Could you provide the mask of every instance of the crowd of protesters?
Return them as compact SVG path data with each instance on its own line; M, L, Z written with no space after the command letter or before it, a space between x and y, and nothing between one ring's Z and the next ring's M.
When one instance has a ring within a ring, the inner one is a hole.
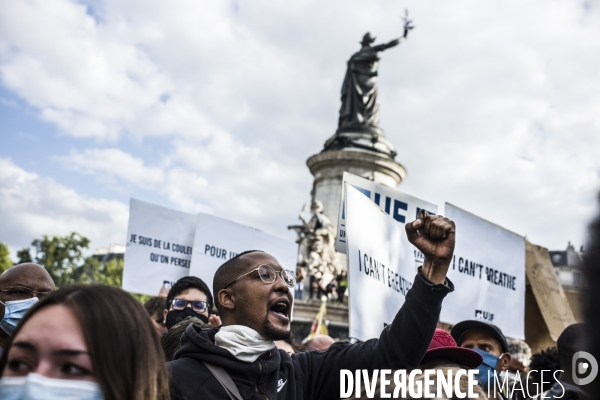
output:
M308 299L321 299L326 298L330 301L336 301L342 303L347 301L346 294L348 283L347 271L342 271L327 283L321 276L321 279L311 274L310 281L310 286ZM296 278L295 299L303 299L303 282L305 273L303 272L301 267L301 272L297 273ZM298 282L299 278L303 281Z
M586 324L575 324L566 328L557 342L557 348L533 355L524 342L506 338L498 327L481 321L463 321L446 330L437 327L444 297L455 288L446 275L454 249L455 225L445 217L423 214L416 221L406 224L407 239L425 255L414 282L393 322L384 329L379 338L355 343L337 341L325 335L318 335L301 345L291 334L290 323L293 301L292 290L302 290L297 284L298 274L283 268L273 256L258 250L246 251L225 262L215 273L212 291L201 279L191 276L182 278L173 285L165 298L152 298L143 305L121 289L96 285L63 287L57 290L50 276L43 267L30 263L14 266L0 275L0 399L107 399L111 400L192 399L335 399L340 397L340 370L436 370L457 372L476 368L481 386L474 389L477 398L488 399L487 386L497 387L498 376L519 383L520 390L513 392L502 386L488 398L496 400L557 398L568 399L598 399L597 382L585 387L577 385L571 361L577 351L588 350L598 358L598 341L587 345L585 337L598 337L600 321L594 311L600 303L600 297L590 297ZM586 259L590 287L600 282L600 219L592 225L590 233L592 252ZM348 278L345 274L334 278L330 292L343 301ZM543 369L555 371L559 381L549 383L526 372ZM464 374L453 389L466 391L467 381ZM429 382L425 376L417 375L420 383Z

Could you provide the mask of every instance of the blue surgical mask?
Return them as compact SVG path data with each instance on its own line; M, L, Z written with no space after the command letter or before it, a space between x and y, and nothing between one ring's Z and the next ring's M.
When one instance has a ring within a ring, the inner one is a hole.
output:
M23 300L7 301L5 303L0 301L5 307L4 316L0 323L0 328L6 332L10 337L13 334L18 324L28 310L39 300L36 296L32 298Z
M494 373L496 369L499 358L492 354L476 348L473 348L473 350L480 354L483 358L483 362L478 368L479 372L478 379L482 387L487 389L489 384L489 388L493 390L493 386L488 383L495 384L495 377Z
M0 379L0 398L3 400L61 400L101 400L104 398L99 385L97 383L85 381L48 378L34 373L31 373L24 377L5 377Z

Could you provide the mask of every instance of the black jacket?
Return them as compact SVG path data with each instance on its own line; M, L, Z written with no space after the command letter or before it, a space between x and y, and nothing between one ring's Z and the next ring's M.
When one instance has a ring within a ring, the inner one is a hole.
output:
M447 285L435 285L424 278L419 271L412 287L407 293L405 302L392 323L383 330L379 339L372 339L358 344L336 343L325 351L308 351L290 356L283 350L274 349L260 356L255 362L249 363L237 360L226 350L214 344L214 337L219 328L202 329L194 325L189 325L181 339L181 348L167 365L170 373L172 399L230 399L223 388L201 361L223 367L229 374L244 399L339 399L340 389L340 370L372 369L411 369L418 366L432 339L441 309L441 303L446 294L454 289L450 281Z

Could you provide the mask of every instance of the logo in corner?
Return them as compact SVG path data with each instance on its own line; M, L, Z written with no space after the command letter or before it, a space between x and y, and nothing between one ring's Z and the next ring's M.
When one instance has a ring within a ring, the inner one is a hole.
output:
M578 385L586 385L590 383L595 379L598 374L598 363L594 356L587 352L583 351L579 351L574 354L572 359L572 363L573 379L574 383Z
M285 381L282 380L284 379L280 379L278 382L277 392L280 392L281 390L287 382L287 380Z

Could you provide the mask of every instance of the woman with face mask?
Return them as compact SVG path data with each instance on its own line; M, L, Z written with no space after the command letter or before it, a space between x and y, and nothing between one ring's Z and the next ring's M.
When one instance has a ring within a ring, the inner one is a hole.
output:
M44 297L29 310L16 329L0 361L0 398L4 400L29 399L95 399L168 400L169 396L167 378L161 346L150 319L140 303L121 289L104 286L91 285L66 287Z

